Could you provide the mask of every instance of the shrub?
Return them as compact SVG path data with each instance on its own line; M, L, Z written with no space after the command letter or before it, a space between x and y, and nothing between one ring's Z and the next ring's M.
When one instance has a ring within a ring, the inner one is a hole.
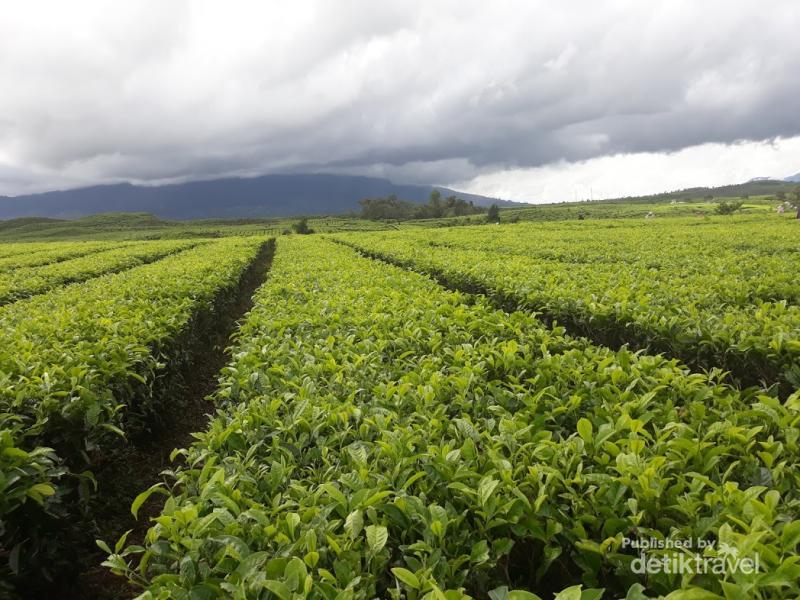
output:
M743 203L742 201L722 201L716 206L715 210L716 214L725 215L730 215L742 209Z

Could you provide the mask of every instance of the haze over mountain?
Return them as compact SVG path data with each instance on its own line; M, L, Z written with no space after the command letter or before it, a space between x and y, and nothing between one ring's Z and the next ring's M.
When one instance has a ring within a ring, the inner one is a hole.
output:
M333 215L359 211L359 199L395 194L400 199L415 202L426 202L433 188L439 189L443 196L456 195L479 206L488 206L493 203L503 206L519 205L512 202L429 185L397 184L383 178L322 174L294 174L290 175L270 175L252 178L230 178L155 186L143 186L128 184L103 185L13 197L0 197L0 219L34 216L38 217L71 218L106 212L148 212L163 218L182 219L252 217L272 217L302 215Z

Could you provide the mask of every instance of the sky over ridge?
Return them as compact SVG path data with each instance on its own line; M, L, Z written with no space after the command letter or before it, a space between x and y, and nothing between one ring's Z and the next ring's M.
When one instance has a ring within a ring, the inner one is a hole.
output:
M3 7L0 32L0 194L15 194L114 181L155 182L279 172L332 172L385 176L399 182L434 183L511 199L549 201L607 197L740 181L759 176L783 177L800 171L800 5L791 0L769 2L609 1L591 2L360 1L228 2L44 2L35 0Z

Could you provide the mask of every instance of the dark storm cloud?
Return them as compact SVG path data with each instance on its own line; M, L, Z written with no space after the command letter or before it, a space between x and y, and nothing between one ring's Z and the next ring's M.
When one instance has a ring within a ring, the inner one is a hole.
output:
M5 8L0 27L0 194L110 180L159 181L236 174L314 170L386 174L411 180L442 182L466 180L482 173L632 152L664 152L704 143L789 137L800 133L800 77L800 11L795 2L546 2L318 2L135 2L126 4L33 2Z

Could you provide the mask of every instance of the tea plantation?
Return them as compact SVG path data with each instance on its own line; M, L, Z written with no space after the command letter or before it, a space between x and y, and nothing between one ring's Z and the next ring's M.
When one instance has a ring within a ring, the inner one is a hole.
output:
M143 239L8 242L0 245L0 592L24 598L72 587L75 571L120 585L119 598L416 599L696 600L797 599L800 595L800 284L795 274L799 249L796 220L766 213L746 216L561 221L350 231L333 227L320 233ZM134 480L135 494L108 496L127 456L147 460L149 443L182 424L190 429L156 476ZM104 527L103 497L130 521ZM185 425L190 405L210 416ZM192 386L210 368L208 389ZM102 556L85 549L97 539Z

